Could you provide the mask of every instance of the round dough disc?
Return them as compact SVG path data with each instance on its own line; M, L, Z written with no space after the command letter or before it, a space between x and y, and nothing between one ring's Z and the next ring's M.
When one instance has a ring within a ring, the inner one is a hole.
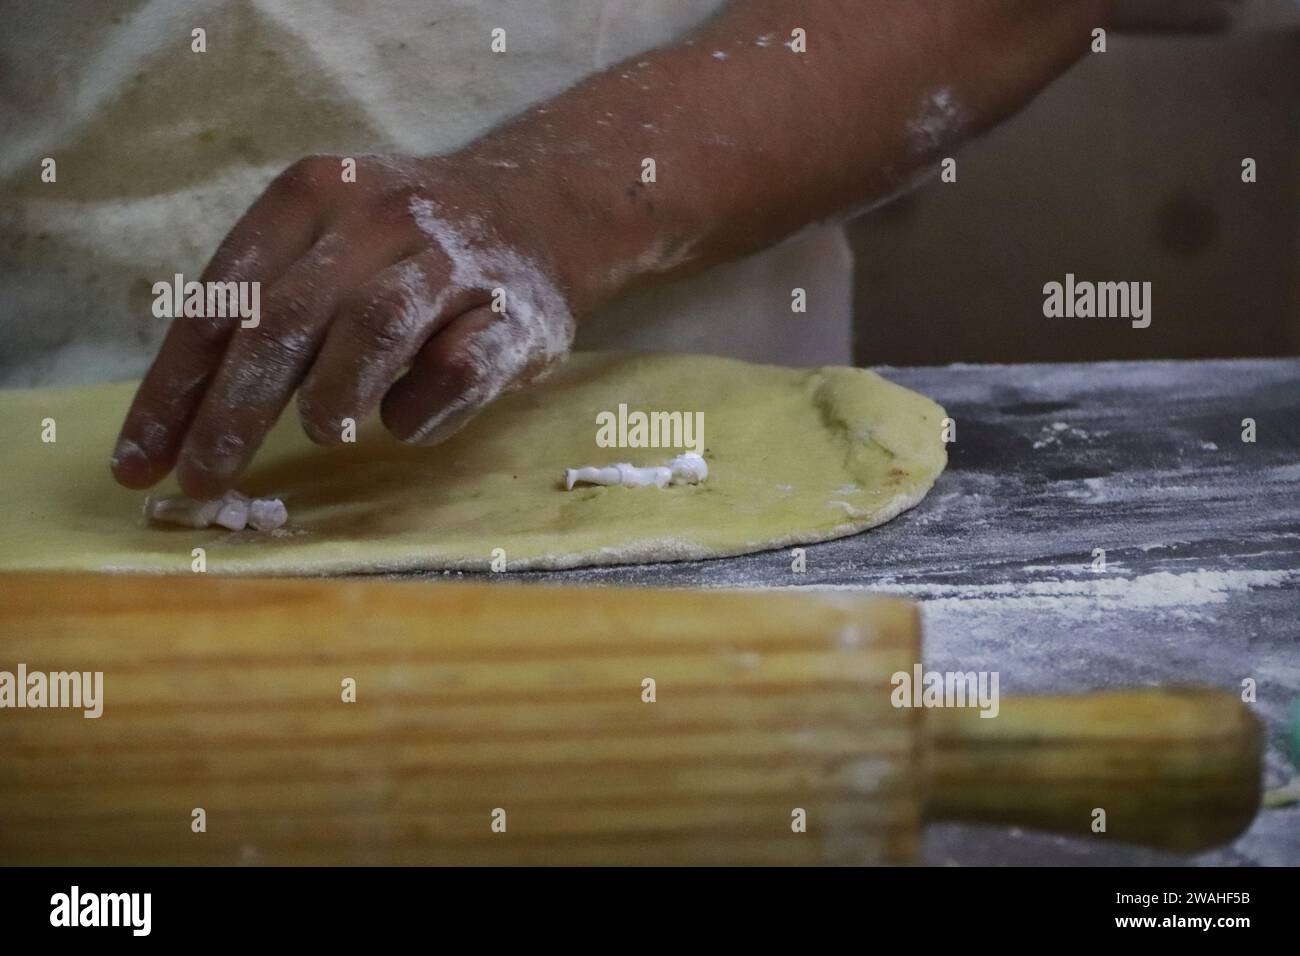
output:
M308 442L291 413L278 423L238 488L247 495L283 498L290 516L287 527L271 533L147 525L140 515L142 496L113 484L106 462L135 385L128 383L82 388L0 392L0 420L7 445L0 468L8 498L0 522L0 568L191 573L194 548L204 548L208 573L276 575L489 568L499 548L510 571L721 557L841 537L881 524L921 501L946 463L940 406L865 369L790 369L704 356L580 352L545 382L502 399L449 442L429 449L401 445L373 421L361 429L356 442L323 449ZM602 448L596 444L598 412L618 413L620 403L631 411L702 412L709 480L696 486L562 488L564 468L626 461L639 466L662 464L681 448ZM40 441L41 422L50 417L57 423L57 442ZM169 483L154 493L175 494Z

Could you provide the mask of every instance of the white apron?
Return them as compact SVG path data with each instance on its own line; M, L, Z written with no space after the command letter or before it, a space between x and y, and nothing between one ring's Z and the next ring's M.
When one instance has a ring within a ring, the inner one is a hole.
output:
M0 385L70 384L141 376L162 340L166 322L151 315L152 284L178 273L196 276L224 234L275 174L299 156L315 153L391 152L425 154L454 150L503 120L626 56L670 42L716 11L720 0L117 0L63 0L7 5L0 37ZM580 323L578 346L651 348L710 353L794 365L850 362L850 255L841 230L821 227L757 256L619 302ZM507 54L491 53L491 30L506 29ZM791 289L807 289L807 312L791 312ZM57 160L57 183L40 181L45 156ZM205 29L207 53L191 52L191 30Z

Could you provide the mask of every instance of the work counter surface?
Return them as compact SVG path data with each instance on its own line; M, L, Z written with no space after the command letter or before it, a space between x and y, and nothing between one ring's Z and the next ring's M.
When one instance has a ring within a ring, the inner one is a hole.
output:
M1008 695L1182 683L1238 688L1251 678L1268 732L1266 786L1278 787L1292 778L1286 713L1300 691L1300 360L1218 360L1208 361L878 369L884 376L940 401L957 424L948 468L921 505L882 528L804 549L805 570L799 572L791 549L722 560L509 575L528 583L713 588L820 588L881 590L911 596L924 607L926 663L930 669L999 671L1001 693ZM941 825L928 828L927 860L939 864L1057 863L1070 865L1176 863L1300 865L1300 806L1261 811L1253 827L1233 845L1189 859L1089 840L1058 838L996 828Z

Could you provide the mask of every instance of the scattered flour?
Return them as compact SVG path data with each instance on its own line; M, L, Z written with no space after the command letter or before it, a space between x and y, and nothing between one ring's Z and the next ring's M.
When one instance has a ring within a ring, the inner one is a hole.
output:
M1072 426L1064 422L1056 422L1043 427L1040 432L1040 438L1033 443L1033 449L1060 447L1066 444L1066 439L1074 441L1090 442L1107 436L1110 432L1098 431L1092 432Z
M835 590L892 593L922 601L928 610L975 612L982 610L1039 610L1082 620L1113 612L1151 610L1179 611L1227 602L1231 597L1258 589L1283 587L1300 580L1300 569L1212 571L1201 569L1190 572L1157 572L1125 578L1107 572L1079 578L1052 578L1030 582L983 585L908 584L885 579L873 584L776 586L780 589Z
M963 604L974 601L996 601L1000 606L1066 610L1070 608L1141 610L1176 607L1193 607L1226 602L1232 595L1260 588L1280 587L1300 579L1300 570L1256 570L1210 571L1201 569L1193 572L1156 572L1129 578L1103 573L1080 579L1049 579L1021 584L980 585L910 585L882 584L879 588L939 604Z

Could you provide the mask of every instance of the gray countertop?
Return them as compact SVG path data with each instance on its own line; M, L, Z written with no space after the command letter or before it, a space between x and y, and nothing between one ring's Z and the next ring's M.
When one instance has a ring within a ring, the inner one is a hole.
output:
M935 670L997 670L1006 695L1183 683L1238 689L1248 676L1258 684L1256 709L1268 728L1266 786L1279 787L1293 776L1286 731L1287 710L1300 691L1300 360L1216 360L1212 361L879 369L882 375L939 400L958 424L947 470L921 505L882 528L806 549L806 572L794 573L789 549L723 560L510 575L529 582L680 587L799 587L878 590L910 595L924 606L926 663ZM931 825L927 832L927 859L942 864L1050 863L1071 865L1169 863L1300 865L1300 807L1262 810L1251 829L1230 846L1192 857L990 827ZM1243 420L1256 422L1256 442L1243 442ZM1094 549L1105 549L1106 570L1094 571Z

